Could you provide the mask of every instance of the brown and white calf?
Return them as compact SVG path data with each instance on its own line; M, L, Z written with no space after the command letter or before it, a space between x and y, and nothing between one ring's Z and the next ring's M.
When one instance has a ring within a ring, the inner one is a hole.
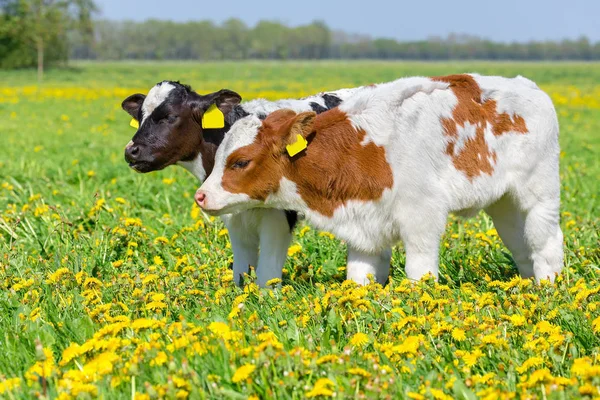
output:
M559 203L560 199L558 125L552 101L531 81L522 77L512 79L465 74L430 78L419 77L402 79L370 88L363 88L338 107L318 115L313 112L276 111L263 121L253 116L243 118L234 124L217 152L214 171L196 193L196 201L208 213L217 214L241 211L256 207L284 208L302 213L315 227L329 231L347 242L349 248L363 255L363 262L348 267L348 278L364 284L369 273L383 283L389 272L377 261L380 253L402 239L406 250L406 275L413 280L430 273L437 277L439 244L449 212L469 216L483 209L490 215L500 236L511 252L522 276L553 279L563 266L562 234L559 224ZM287 148L306 148L294 157L288 155Z
M239 119L251 115L257 118L264 118L273 111L284 108L290 108L299 112L309 110L322 112L338 105L345 99L351 96L356 89L342 89L334 92L324 93L302 99L271 101L259 99L241 104L241 95L226 89L204 95L192 91L190 87L173 81L163 81L154 86L147 95L135 94L124 100L122 104L123 109L139 122L139 128L125 149L125 159L134 170L143 173L162 169L170 165L180 165L187 169L201 182L212 172L216 151L230 127ZM249 264L256 267L257 283L262 286L270 279L281 277L281 273L291 239L291 229L295 223L297 216L295 212L272 209L255 209L233 215L224 215L222 219L228 228L234 256L233 266L235 281L239 283L241 275L247 272ZM208 109L215 106L224 114L224 126L218 128L203 126L203 118ZM380 256L382 263L389 265L392 252L387 248ZM356 257L351 252L349 259L351 264Z

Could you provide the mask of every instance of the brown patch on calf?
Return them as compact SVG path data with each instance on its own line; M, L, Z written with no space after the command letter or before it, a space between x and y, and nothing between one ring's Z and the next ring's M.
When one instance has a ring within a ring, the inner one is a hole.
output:
M254 143L236 150L228 156L222 180L222 185L224 189L232 193L245 193L254 199L265 201L269 194L277 192L286 162L281 149L282 143L276 136L284 124L290 129L296 115L294 111L287 109L281 109L269 114L262 124ZM240 161L251 161L245 169L237 169L233 166Z
M309 208L329 217L349 200L372 201L379 199L386 188L391 188L393 183L392 171L385 157L385 150L372 142L361 144L367 133L363 130L354 128L344 112L336 108L315 116L313 113L292 114L292 118L285 119L285 111L271 114L263 123L255 143L237 150L228 157L222 184L225 189L234 193L246 193L252 198L264 201L268 195L279 191L279 181L284 177L295 183L299 194ZM285 151L285 145L300 131L309 141L307 149L292 159ZM253 160L247 171L239 171L229 168L242 159Z
M453 111L452 118L442 118L441 123L445 133L449 140L445 152L452 157L454 167L465 173L470 181L483 173L491 175L494 169L492 162L495 163L497 157L496 152L490 150L485 138L484 134L489 125L493 134L499 136L507 132L528 133L527 126L522 116L516 114L512 117L506 113L498 114L495 100L489 99L483 102L481 89L472 76L463 74L440 77L433 77L432 80L446 82L457 98L458 102ZM475 127L475 137L466 140L462 149L455 155L455 146L458 139L458 126L465 127L466 122Z

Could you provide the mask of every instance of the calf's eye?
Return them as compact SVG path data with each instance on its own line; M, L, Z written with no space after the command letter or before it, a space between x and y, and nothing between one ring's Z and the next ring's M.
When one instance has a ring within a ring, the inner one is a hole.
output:
M177 116L171 115L169 115L167 119L169 123L173 123L176 122L177 118Z
M247 167L250 162L250 160L237 160L232 166L233 169L242 169L246 167Z

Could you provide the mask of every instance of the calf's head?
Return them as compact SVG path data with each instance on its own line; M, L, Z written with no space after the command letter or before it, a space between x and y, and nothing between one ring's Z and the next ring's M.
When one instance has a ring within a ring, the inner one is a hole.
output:
M292 164L304 156L304 150L314 130L315 112L306 112L298 114L291 110L284 109L273 112L263 122L255 116L248 116L235 123L227 134L217 153L213 172L196 193L195 199L199 206L210 214L217 215L242 211L251 208L264 206L269 197L279 192L281 179L296 167Z
M241 100L241 96L235 92L225 89L204 96L192 91L190 87L177 82L163 81L154 86L147 95L139 94L131 95L122 102L122 108L138 121L139 127L125 150L125 159L133 169L139 172L148 172L162 169L176 163L194 160L200 153L205 172L205 176L209 174L214 161L214 154L228 126L220 128L203 128L202 120L209 107L215 105L224 115L227 122L227 116Z

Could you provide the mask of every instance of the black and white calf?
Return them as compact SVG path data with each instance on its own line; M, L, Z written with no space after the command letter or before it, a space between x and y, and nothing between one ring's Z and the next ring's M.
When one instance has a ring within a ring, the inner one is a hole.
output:
M125 150L125 158L132 169L144 173L162 169L170 165L178 164L192 173L202 183L213 169L216 151L230 127L238 120L251 114L263 118L273 111L285 108L298 112L309 111L322 112L337 106L352 95L357 89L344 89L334 92L322 93L302 99L293 99L274 101L259 99L241 104L241 96L235 92L225 89L205 95L197 94L188 86L173 81L163 81L154 86L147 95L134 94L123 101L122 108L139 122L139 128ZM233 270L236 283L240 281L240 277L248 271L249 264L256 267L257 283L262 286L271 279L280 277L292 236L291 231L297 219L295 212L272 209L255 209L232 215L224 215L222 218L229 232L234 258ZM217 128L207 128L203 121L206 112L215 106L224 114L224 126ZM349 254L348 264L363 262L361 255ZM381 262L389 267L391 251L387 251L380 256Z

